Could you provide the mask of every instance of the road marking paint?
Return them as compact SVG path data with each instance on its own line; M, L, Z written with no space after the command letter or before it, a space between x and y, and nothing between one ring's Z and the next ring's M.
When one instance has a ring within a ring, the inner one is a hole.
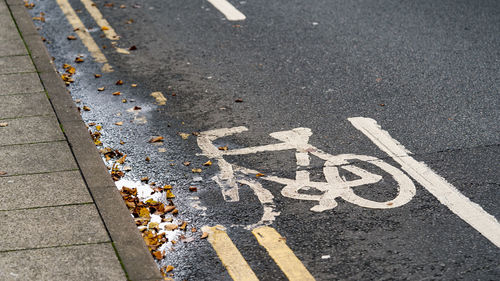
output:
M120 38L116 33L109 23L103 16L95 4L95 3L90 0L79 0L82 2L89 13L93 18L99 26L109 40L116 40L120 39Z
M495 245L500 248L500 225L496 218L484 211L481 206L473 202L468 198L460 193L457 189L423 163L417 161L408 154L412 154L402 145L396 140L391 137L388 132L382 129L375 120L368 118L361 117L347 118L353 125L353 126L367 136L374 144L400 164L403 169L441 202L462 219L478 231Z
M95 61L99 63L103 63L101 70L104 72L112 72L113 70L107 59L102 52L91 36L88 32L86 28L68 1L69 0L56 0L61 9L69 22L73 27L79 37L88 50Z
M224 14L228 21L241 21L246 19L246 16L243 14L238 10L231 4L226 0L208 0L208 3L209 2L222 13Z
M224 227L218 225L213 227L206 226L202 227L202 231L208 233L207 239L214 249L233 280L238 281L258 281L257 277L227 234Z
M286 240L273 228L266 226L262 226L253 230L252 232L257 239L260 245L264 247L289 280L292 281L300 281L315 280L299 259L295 256L293 252L286 244Z

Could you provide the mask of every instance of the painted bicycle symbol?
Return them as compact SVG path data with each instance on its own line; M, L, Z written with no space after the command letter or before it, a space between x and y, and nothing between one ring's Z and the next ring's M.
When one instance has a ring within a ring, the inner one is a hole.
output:
M297 128L290 130L271 133L271 137L280 141L280 143L229 150L221 150L213 143L216 139L248 131L247 127L233 127L213 130L202 132L198 138L198 144L202 151L202 155L217 161L221 173L212 178L220 187L225 200L231 202L239 201L238 184L248 185L254 192L264 208L264 213L261 220L256 224L248 227L271 223L279 213L275 211L274 196L269 190L265 189L255 177L258 171L239 166L228 162L223 156L253 154L261 152L274 151L294 150L295 154L297 167L295 179L285 178L274 176L262 176L260 179L277 183L284 185L280 193L286 197L301 200L315 201L318 203L309 210L316 212L321 212L335 208L337 204L336 198L341 198L350 203L366 208L385 209L399 207L409 202L415 194L416 190L412 180L399 169L375 157L363 155L349 154L331 155L309 144L309 139L312 134L311 130L307 128ZM375 201L358 196L354 191L354 187L365 185L371 185L381 181L382 176L368 171L358 166L363 162L371 164L390 175L397 185L397 195L393 199L382 202ZM310 181L310 173L306 169L310 164L310 154L325 161L323 171L326 182ZM358 177L353 180L347 180L338 172L342 168ZM306 192L313 189L321 194L311 194Z

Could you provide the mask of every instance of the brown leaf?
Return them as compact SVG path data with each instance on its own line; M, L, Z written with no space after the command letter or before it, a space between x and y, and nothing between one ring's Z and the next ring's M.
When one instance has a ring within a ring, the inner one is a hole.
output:
M228 150L228 146L220 146L222 147L218 147L218 151L219 150L227 151Z
M190 135L191 134L183 133L179 133L179 135L180 135L182 139L187 140Z
M244 102L243 101L243 99L239 98L234 101L238 103Z
M115 92L113 92L112 95L116 96L121 95L121 92L117 91Z
M7 175L7 172L4 171L0 171L0 176L5 175Z
M179 228L181 230L185 230L187 226L188 223L185 221L184 220Z
M105 87L101 87L96 89L99 91L104 91L105 89Z
M265 176L265 174L261 173L257 173L256 176L257 178Z
M122 80L118 80L118 82L117 80L115 84L118 85L123 85L123 81Z
M212 163L209 159L207 162L203 163L203 166L211 166L212 164Z
M193 186L190 186L189 189L190 192L197 192L197 187Z
M137 84L131 84L131 87L137 87Z
M8 123L6 122L1 122L0 125L0 127L7 127L8 125Z
M171 190L167 190L166 193L166 197L167 199L171 199L175 198L175 196Z
M149 143L152 143L163 142L164 138L165 137L159 136L155 136L157 137L152 137L149 141Z
M127 154L124 155L119 159L115 162L117 163L122 164L124 164L125 160L127 156Z
M74 37L76 36L71 35L67 36L67 39L70 40L75 40L78 38Z
M188 161L184 161L186 162L183 162L183 163L184 166L188 166L192 163Z
M104 31L109 30L109 27L106 26L102 26L101 29L102 30Z
M200 238L203 239L207 238L208 237L208 233L207 232L203 232Z
M156 251L152 252L153 257L157 259L158 260L164 259L163 258L164 256L162 252L160 251Z
M165 230L170 230L170 231L174 230L178 228L178 225L176 224L165 224L164 227Z
M94 74L94 77L97 78L99 78L103 76L100 74Z
M123 121L118 121L120 122L116 122L115 125L120 126L124 125L123 124Z
M145 159L145 161L149 161L148 162L151 160L149 156L148 155Z
M201 173L202 171L202 169L200 168L193 168L192 171L194 173Z
M80 57L76 57L78 58L75 58L75 62L77 63L81 63L85 61Z
M170 271L174 270L174 267L170 265L169 264L165 270L165 272L170 272Z
M86 111L90 111L91 109L87 106L83 106L83 110Z
M141 182L148 182L149 180L150 179L146 176L147 177L142 177L141 180Z
M134 45L130 47L129 50L134 51L132 50L137 50L137 47Z

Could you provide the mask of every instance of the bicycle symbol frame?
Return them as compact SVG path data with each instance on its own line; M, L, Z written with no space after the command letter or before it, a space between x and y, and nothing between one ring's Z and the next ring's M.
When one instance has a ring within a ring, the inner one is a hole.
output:
M377 158L371 156L350 154L331 155L309 144L309 139L312 134L311 130L307 128L297 128L290 130L271 133L271 137L280 141L281 143L230 150L219 150L213 143L216 139L248 131L247 127L233 127L213 130L202 132L198 138L198 143L203 155L216 160L221 172L212 178L220 186L224 199L229 202L239 201L238 184L248 185L256 194L264 209L264 213L261 220L256 224L247 227L253 227L271 223L279 213L275 211L274 197L270 191L266 189L253 177L248 176L258 174L257 171L229 163L223 156L252 154L269 151L295 150L297 169L295 179L283 178L275 176L262 176L261 179L285 185L280 193L286 197L301 200L316 201L317 205L313 206L310 210L316 212L321 212L332 209L337 206L336 198L341 198L350 203L367 208L385 209L398 207L407 203L412 199L416 192L415 186L410 178L399 169ZM360 197L354 192L353 187L374 184L381 180L382 176L366 171L350 161L370 163L391 175L397 184L398 195L390 201L378 202ZM311 181L309 171L305 170L310 164L310 154L325 161L323 168L326 182L319 182ZM347 180L339 174L339 169L344 169L360 178L352 180ZM322 194L308 194L303 192L313 188Z

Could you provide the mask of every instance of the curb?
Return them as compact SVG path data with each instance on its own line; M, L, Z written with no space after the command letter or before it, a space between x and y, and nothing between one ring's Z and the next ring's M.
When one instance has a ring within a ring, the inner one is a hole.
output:
M137 229L128 209L125 205L98 152L76 107L63 82L60 78L51 62L51 58L45 46L21 0L6 0L8 6L21 35L29 51L37 72L49 98L50 102L59 122L85 182L112 241L116 252L129 280L161 280L162 276L141 235Z

